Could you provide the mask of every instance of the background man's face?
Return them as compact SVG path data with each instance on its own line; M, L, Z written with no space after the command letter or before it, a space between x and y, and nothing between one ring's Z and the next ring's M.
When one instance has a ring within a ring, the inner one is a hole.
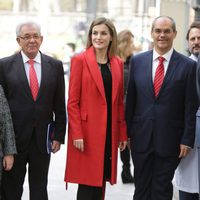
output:
M188 44L190 53L196 55L197 57L200 52L200 29L196 28L192 28L190 31L189 35Z

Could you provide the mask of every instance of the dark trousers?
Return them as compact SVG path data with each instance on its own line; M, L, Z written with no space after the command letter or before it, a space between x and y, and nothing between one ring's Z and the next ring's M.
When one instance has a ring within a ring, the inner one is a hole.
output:
M190 193L182 191L179 191L179 200L199 200L199 194L197 193Z
M132 152L132 153L134 168L135 187L134 200L172 200L173 192L173 187L171 182L173 178L174 174L174 172L179 162L178 156L176 157L161 157L158 155L154 153L153 149L149 149L148 151L140 153L136 152Z
M80 184L78 185L77 200L102 200L104 199L105 191L105 186L101 187L89 186Z
M28 149L24 152L23 153L19 152L15 157L15 159L13 167L11 171L3 171L2 186L3 200L21 200L22 195L23 191L23 187L26 171L28 169L28 178L30 193L30 200L48 200L47 189L47 184L48 172L50 160L50 155L48 154L41 154L37 147L35 138L33 137L30 144ZM26 167L28 163L28 167L27 169Z
M127 145L125 149L123 150L125 151L120 151L120 157L123 164L123 166L122 164L123 169L130 169L130 150Z

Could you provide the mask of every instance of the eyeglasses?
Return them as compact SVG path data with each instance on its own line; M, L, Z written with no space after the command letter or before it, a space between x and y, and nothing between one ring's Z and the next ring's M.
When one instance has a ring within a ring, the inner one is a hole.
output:
M33 38L35 40L37 40L41 38L41 36L37 35L31 35L33 36L29 35L27 35L23 37L22 36L18 36L18 38L20 38L26 41L28 41L32 39Z
M154 29L153 31L157 34L161 34L161 33L165 34L169 34L173 32L171 29L163 29L165 30L159 29Z

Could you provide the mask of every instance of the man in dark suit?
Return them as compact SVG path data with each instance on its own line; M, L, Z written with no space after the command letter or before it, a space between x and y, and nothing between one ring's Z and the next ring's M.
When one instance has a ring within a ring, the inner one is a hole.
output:
M33 22L26 22L18 25L16 31L18 45L21 47L21 51L11 56L0 60L0 82L4 89L10 108L14 126L18 155L16 155L14 165L11 171L3 173L3 197L7 200L20 200L23 192L23 185L26 172L26 166L28 163L28 177L30 192L30 200L48 200L47 189L47 181L50 158L49 150L55 153L60 149L60 145L64 142L66 122L65 96L63 67L61 62L41 53L39 49L43 39L41 35L40 26ZM55 121L54 131L52 137L52 143L49 143L47 134L49 126L53 123Z
M176 26L174 20L167 16L160 16L153 21L151 33L154 43L154 49L134 56L131 62L131 67L130 78L127 95L126 108L126 117L128 129L128 134L131 140L131 148L134 167L135 187L134 200L171 200L173 195L173 189L171 181L175 170L181 158L186 156L194 143L195 119L195 115L197 108L197 98L195 82L196 78L196 63L173 49L173 41L177 35Z

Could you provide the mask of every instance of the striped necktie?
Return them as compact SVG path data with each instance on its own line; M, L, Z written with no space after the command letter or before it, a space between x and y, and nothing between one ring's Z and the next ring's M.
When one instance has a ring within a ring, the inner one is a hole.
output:
M159 58L158 56L159 63L156 70L155 74L154 83L154 88L155 96L157 97L163 82L164 78L164 66L163 61L164 63L165 58L164 58L160 56Z
M29 76L30 86L31 92L34 100L35 102L38 94L39 87L36 73L34 66L34 60L30 59L32 60L29 60L28 62L30 65Z

